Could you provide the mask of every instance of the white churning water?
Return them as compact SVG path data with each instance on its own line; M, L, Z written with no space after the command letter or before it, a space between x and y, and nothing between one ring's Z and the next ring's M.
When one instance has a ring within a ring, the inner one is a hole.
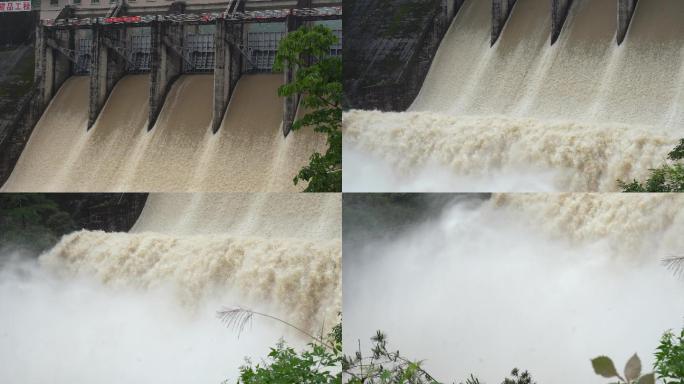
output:
M3 314L0 318L0 357L4 363L0 369L0 381L30 383L79 383L220 382L229 377L233 382L245 356L262 358L281 336L298 346L309 340L275 322L257 319L238 340L234 330L225 328L214 314L223 306L242 306L274 315L314 333L329 330L337 321L341 304L341 197L337 194L154 194L149 198L141 216L130 233L107 233L99 231L80 231L64 236L55 247L41 256L38 263L17 261L8 263L0 270L0 301L3 305Z
M589 359L604 354L613 358L620 369L635 351L642 358L645 372L652 370L653 354L662 333L668 329L682 329L684 307L683 280L661 264L661 258L684 254L684 195L585 194L528 194L494 195L490 201L475 203L464 198L448 206L438 215L401 233L393 240L363 240L364 244L348 244L359 253L343 255L345 279L343 286L345 323L344 342L347 353L355 353L360 338L367 351L368 339L379 329L387 333L390 348L397 348L407 357L424 360L425 367L442 382L460 382L473 373L486 383L498 383L515 367L529 370L537 382L565 384L605 382L592 371Z
M94 126L86 133L88 108L88 77L73 77L67 80L53 100L34 130L9 180L3 187L3 191L75 191L240 192L291 192L303 189L303 185L294 186L292 180L300 168L308 163L310 154L325 149L325 137L307 128L282 138L282 99L277 96L277 89L282 83L282 75L275 74L243 75L239 82L218 133L211 133L213 75L182 75L172 86L157 122L151 131L147 132L149 75L127 75L117 83Z
M616 1L574 1L559 40L550 47L550 2L545 0L518 0L496 45L490 48L491 2L467 0L443 40L422 89L407 113L381 113L369 111L351 111L344 116L345 149L345 161L361 165L347 168L345 191L363 188L357 180L370 179L370 189L399 189L427 172L450 174L452 180L439 186L445 189L464 190L471 183L480 183L503 190L553 189L571 191L612 191L617 189L616 178L644 177L648 169L660 165L679 138L684 135L684 54L684 2L677 0L656 0L639 2L627 37L621 46L616 45ZM531 172L541 175L552 173L547 186L517 184L516 180ZM372 169L380 163L397 164L394 179Z

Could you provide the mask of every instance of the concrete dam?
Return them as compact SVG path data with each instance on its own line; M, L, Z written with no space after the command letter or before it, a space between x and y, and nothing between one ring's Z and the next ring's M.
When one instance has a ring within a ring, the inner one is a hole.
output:
M313 153L326 150L325 136L307 128L291 133L291 126L298 113L298 100L294 97L282 98L277 95L278 87L293 79L294 72L274 73L272 68L280 38L303 25L326 24L339 36L340 42L331 51L332 56L341 54L341 1L246 1L242 0L205 6L201 9L171 9L154 15L133 9L104 17L69 13L57 19L45 21L38 29L36 44L36 88L31 109L35 122L17 130L13 151L3 151L4 191L188 191L299 191L306 186L292 184L292 179Z
M344 115L346 190L357 190L357 185L373 185L375 190L513 190L616 191L618 179L629 181L646 176L649 169L664 164L667 154L684 134L684 2L676 0L626 1L467 0L455 2L457 11L450 28L442 40L420 92L408 110L400 113L353 110Z
M282 336L292 346L303 346L307 340L276 322L259 318L238 337L234 329L227 328L215 315L221 308L238 306L277 316L313 333L328 330L337 323L341 304L341 196L337 194L245 193L150 194L136 223L128 232L78 231L63 236L58 244L35 260L7 261L0 270L0 299L9 316L0 317L0 324L7 333L0 348L0 355L5 363L0 375L2 382L105 383L146 383L159 380L170 383L234 381L246 356L257 358L265 355ZM49 322L44 319L45 308L51 308Z

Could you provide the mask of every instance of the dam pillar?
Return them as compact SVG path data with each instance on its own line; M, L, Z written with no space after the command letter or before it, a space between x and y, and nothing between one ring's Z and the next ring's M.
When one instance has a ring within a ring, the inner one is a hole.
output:
M95 25L92 31L93 35L91 53L90 88L88 129L90 129L95 122L109 95L118 81L124 76L126 69L125 47L126 35L126 29L121 27L110 29L106 29L100 25Z
M40 99L39 105L41 109L45 108L54 95L64 82L72 73L72 61L75 59L68 53L74 51L75 37L75 31L72 29L66 29L58 30L39 25L36 34L36 58L35 75L38 80L39 95Z
M499 37L506 23L509 18L513 8L517 0L492 0L492 19L491 42L491 47L495 44Z
M41 110L46 106L51 96L54 78L52 71L52 53L47 45L48 32L46 28L39 23L36 28L35 39L35 61L34 76L38 90L37 91L37 100Z
M239 51L236 47L242 40L242 24L227 24L224 19L217 19L215 38L214 88L213 106L212 127L213 134L217 132L221 124L230 100L232 94L236 86L242 71L242 62Z
M153 21L151 28L151 67L149 105L149 113L148 130L152 129L160 113L167 94L170 89L173 82L179 77L182 72L183 62L182 50L183 36L183 25L180 23L174 23L158 21Z
M559 36L561 32L563 26L566 20L570 8L572 4L572 0L552 0L552 23L551 46L555 43Z
M617 42L619 46L624 40L628 31L629 26L633 17L638 0L618 0L618 19Z

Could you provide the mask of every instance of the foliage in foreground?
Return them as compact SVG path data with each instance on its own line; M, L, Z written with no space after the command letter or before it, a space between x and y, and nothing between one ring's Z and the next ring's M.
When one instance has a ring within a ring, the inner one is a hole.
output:
M379 330L371 339L372 343L370 356L364 356L360 348L353 356L342 356L342 327L341 322L336 325L325 340L311 335L299 328L280 319L268 315L241 309L219 312L219 316L229 325L233 324L240 330L256 315L264 316L278 321L308 335L313 341L305 351L298 352L281 341L272 349L267 358L260 364L253 365L249 360L240 370L240 377L236 384L337 384L343 382L353 384L441 384L422 367L422 362L406 359L397 351L388 349L386 336ZM610 384L655 384L656 376L665 384L684 384L684 329L677 335L669 331L663 335L656 353L655 373L642 374L642 364L636 353L627 362L622 374L618 373L612 360L606 356L600 356L590 361L596 374L606 378L618 379ZM502 384L536 384L529 372L514 368L509 378L505 378ZM485 384L472 374L462 384Z
M655 384L655 378L653 373L646 374L642 376L641 371L642 367L641 362L636 353L627 362L623 372L623 376L619 374L612 360L606 356L600 356L591 360L594 371L596 374L606 378L618 378L618 383L635 384Z
M342 111L341 107L342 93L342 58L330 56L330 49L338 40L329 28L321 25L310 27L303 27L283 38L280 42L274 65L274 70L281 71L288 67L296 67L294 82L282 86L277 90L280 96L300 95L300 106L310 112L295 121L292 128L294 132L303 127L311 126L315 132L327 135L327 150L325 154L317 152L311 155L309 164L301 169L292 181L297 185L299 181L308 181L307 192L341 192L342 184L342 138L341 127Z
M347 383L352 384L377 384L400 383L423 384L438 384L438 382L427 372L421 367L421 362L408 360L402 356L398 350L394 351L388 350L386 337L381 331L377 331L376 335L371 338L372 344L371 352L370 356L364 356L360 350L356 352L354 356L345 356L342 361L342 367L343 371L348 378Z
M592 365L596 374L606 378L618 378L618 383L635 384L655 384L656 378L664 384L684 384L684 328L679 335L675 335L672 331L668 331L663 334L655 354L654 373L641 374L642 366L639 358L635 353L627 362L622 375L618 373L611 359L605 356L600 356L591 360Z
M328 344L332 344L333 350L324 344L316 342L310 343L307 350L299 352L288 346L281 340L270 352L267 359L261 364L254 365L248 361L246 365L240 368L240 378L236 383L241 384L289 384L294 383L337 384L341 383L341 373L339 367L342 352L341 341L341 322L333 330L328 336Z
M679 145L668 154L668 159L673 162L662 165L661 168L651 169L649 178L645 182L640 182L635 179L632 182L628 183L618 179L618 186L625 192L684 192L684 163L681 161L684 160L684 139L681 139Z
M511 371L511 377L504 380L503 384L537 384L532 379L532 378L528 371L521 372L516 368Z
M274 316L238 307L219 311L217 315L227 326L236 329L239 335L252 320L255 315L279 322L305 335L312 340L308 345L307 349L299 352L288 346L282 339L270 351L267 358L256 364L247 359L246 364L240 367L240 375L237 384L290 384L294 383L309 384L341 384L341 374L340 367L342 356L342 327L341 320L330 332L327 336L316 337L295 325ZM227 380L222 384L228 384Z
M387 344L387 337L380 330L371 338L372 344L370 356L364 356L360 349L352 356L345 356L342 361L342 367L345 377L345 383L352 384L392 384L396 383L407 384L441 384L433 376L422 367L422 361L413 361L402 356L399 351L389 350ZM511 377L503 380L502 384L536 384L529 373L516 368L511 371ZM484 384L478 378L471 374L462 384Z
M679 335L675 335L672 331L667 331L662 337L655 354L655 361L654 368L659 380L662 380L664 384L684 384L684 328Z

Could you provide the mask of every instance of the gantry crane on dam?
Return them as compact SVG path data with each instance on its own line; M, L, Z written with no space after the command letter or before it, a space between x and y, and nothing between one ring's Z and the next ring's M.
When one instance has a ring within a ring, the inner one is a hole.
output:
M247 72L271 72L279 38L307 23L328 22L341 41L342 1L338 0L225 0L176 1L164 4L148 0L68 0L69 4L61 4L63 0L43 0L40 24L37 28L34 109L41 113L66 79L73 75L90 76L90 87L88 129L94 124L108 97L118 80L128 73L150 73L150 84L148 129L152 129L159 115L166 96L173 82L179 75L189 73L214 73L212 130L216 132L221 124L232 93L241 75ZM299 100L293 96L284 99L283 118L283 134L287 136L294 120ZM284 72L285 84L294 78L293 68ZM341 55L341 42L330 50L333 55Z

